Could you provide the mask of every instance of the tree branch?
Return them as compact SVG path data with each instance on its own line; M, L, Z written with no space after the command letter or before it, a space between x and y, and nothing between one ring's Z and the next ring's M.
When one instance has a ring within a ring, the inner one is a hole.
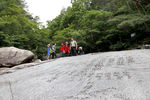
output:
M137 6L135 1L132 2L135 4L135 5L139 14L142 15L140 12L140 11ZM150 31L148 26L147 25L145 21L144 22L144 23L147 29Z

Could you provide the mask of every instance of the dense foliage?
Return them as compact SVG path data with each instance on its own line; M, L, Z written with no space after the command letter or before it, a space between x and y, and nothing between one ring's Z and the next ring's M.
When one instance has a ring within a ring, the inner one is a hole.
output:
M39 18L37 15L35 18L25 10L23 9L26 9L26 5L24 1L20 0L2 0L0 4L0 47L13 46L23 49L31 50L34 54L39 56L44 54L46 52L44 51L46 46L45 45L47 44L51 41L47 36L49 36L48 30L45 28L39 29L40 25L40 23L38 23ZM46 44L44 45L42 44Z
M66 42L66 41L70 42L70 38L73 37L77 41L79 46L82 46L85 52L87 53L91 52L106 51L122 50L129 49L135 47L139 44L146 43L150 43L150 0L71 0L72 6L73 7L63 8L60 14L54 19L50 21L47 21L47 29L38 22L39 17L35 17L35 18L24 9L27 8L25 2L21 0L3 0L0 4L0 47L13 46L24 49L32 50L36 55L40 56L42 55L46 55L46 46L48 43L52 44L53 42L57 42L57 52L61 51L60 50L60 44ZM136 37L131 38L131 33L136 33Z
M77 41L79 46L82 46L87 53L90 52L104 51L121 50L130 49L137 46L139 44L146 43L150 43L150 39L149 41L150 35L150 28L149 30L150 24L150 0L72 0L72 7L68 7L67 9L63 9L60 14L60 15L51 21L48 21L48 25L47 29L48 29L51 35L51 39L57 43L60 44L61 42L70 41L70 37L74 37L76 41ZM136 36L134 38L130 38L132 33L136 33Z

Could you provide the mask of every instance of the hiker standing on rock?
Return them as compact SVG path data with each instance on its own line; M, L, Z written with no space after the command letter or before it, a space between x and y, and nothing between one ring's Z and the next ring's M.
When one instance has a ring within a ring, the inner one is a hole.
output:
M61 46L61 50L60 50L62 58L63 56L64 58L65 49L64 51L65 47L65 46L62 42Z
M68 56L70 52L69 49L68 42L65 43L65 49L64 47L65 53L65 57L67 57Z
M47 52L47 60L51 59L50 58L50 52L49 54L50 48L50 44L48 44L47 47L48 47Z
M52 48L51 48L53 52L52 55L52 59L54 59L54 55L56 59L57 57L57 56L55 52L56 52L56 43L53 43L53 44Z
M71 39L70 48L72 52L72 56L76 56L77 44L77 43L72 37Z

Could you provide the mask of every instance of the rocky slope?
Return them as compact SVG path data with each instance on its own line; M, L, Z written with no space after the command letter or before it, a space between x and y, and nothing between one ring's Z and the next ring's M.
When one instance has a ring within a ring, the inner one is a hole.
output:
M150 50L134 50L130 51L112 52L100 53L90 54L82 56L63 58L57 59L52 61L48 61L43 63L35 63L17 66L11 69L1 72L0 79L0 100L150 100ZM12 73L6 73L10 71Z

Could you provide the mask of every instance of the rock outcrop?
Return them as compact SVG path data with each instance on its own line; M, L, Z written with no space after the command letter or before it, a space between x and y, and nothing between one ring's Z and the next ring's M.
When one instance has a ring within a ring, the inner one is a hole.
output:
M44 62L35 63L19 65L4 71L0 75L0 100L150 100L150 50L133 50L131 51L111 52L103 53L87 54L87 55L72 57L66 57L52 60L48 60Z
M10 67L21 64L30 62L34 57L34 55L31 51L19 49L14 47L2 47L4 48L0 48L0 66Z

